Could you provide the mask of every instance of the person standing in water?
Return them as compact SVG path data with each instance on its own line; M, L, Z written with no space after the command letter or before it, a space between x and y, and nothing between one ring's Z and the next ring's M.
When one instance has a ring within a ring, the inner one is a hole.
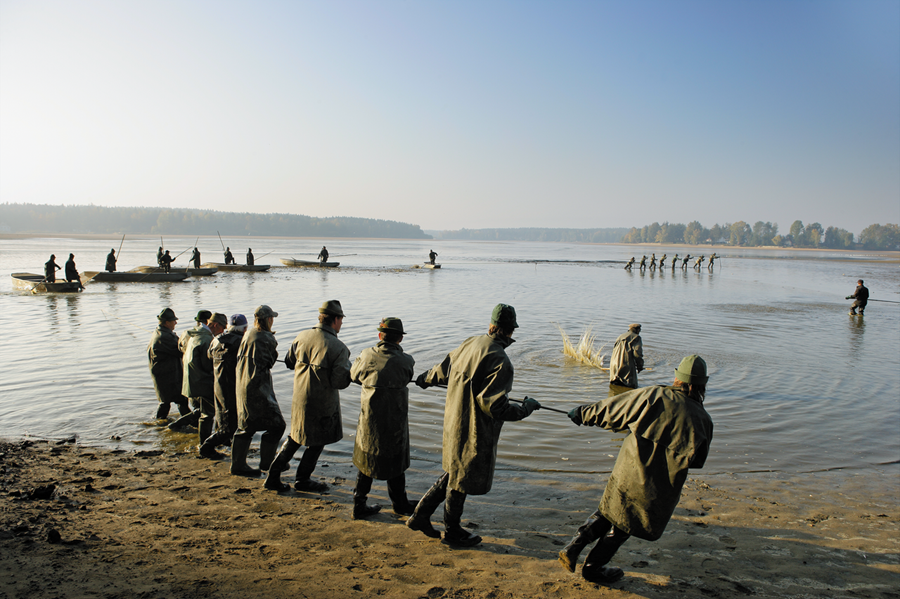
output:
M610 384L633 388L638 388L637 374L644 369L644 365L642 349L642 340L640 336L641 324L634 323L629 326L629 331L618 337L615 343L611 359L609 371L610 375Z
M856 309L859 309L859 315L863 317L865 308L866 307L869 295L869 290L864 286L864 282L861 278L857 283L857 287L852 295L846 297L845 299L853 299L855 300L850 309L849 315L856 315Z

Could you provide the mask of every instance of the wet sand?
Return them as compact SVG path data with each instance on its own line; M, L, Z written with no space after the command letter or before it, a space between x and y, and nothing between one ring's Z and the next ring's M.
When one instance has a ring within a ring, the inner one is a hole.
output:
M327 496L292 492L281 495L263 489L262 480L233 477L228 472L229 463L200 459L194 450L129 452L83 446L70 441L14 440L0 443L0 595L12 598L181 598L413 597L432 598L719 597L900 598L900 471L895 464L858 471L835 471L786 476L772 473L691 477L675 515L663 537L654 543L631 538L612 562L626 570L625 578L610 586L595 585L563 570L555 555L597 503L606 477L499 471L491 494L468 498L463 523L485 538L480 547L456 550L410 530L390 510L383 481L376 481L370 500L388 507L368 521L350 519L355 470L348 464L322 463L315 473L333 486ZM415 461L407 476L411 497L417 498L437 476L434 465Z

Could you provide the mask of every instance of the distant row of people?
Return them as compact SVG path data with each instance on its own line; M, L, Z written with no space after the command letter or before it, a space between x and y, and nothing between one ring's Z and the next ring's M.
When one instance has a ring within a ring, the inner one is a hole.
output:
M353 519L369 518L382 509L366 501L374 480L385 480L394 513L409 516L406 527L452 546L471 547L481 542L481 537L460 526L466 496L487 494L492 488L500 432L504 422L522 420L542 407L536 399L510 400L514 370L506 351L518 326L515 308L501 303L493 309L487 333L468 338L431 369L415 376L415 360L400 347L406 332L400 318L386 317L377 325L378 344L364 350L351 365L349 348L338 338L345 316L339 300L328 300L319 309L318 324L297 334L283 360L278 359L277 343L271 329L278 313L265 304L255 309L252 326L244 316L199 311L194 328L175 336L176 315L170 307L162 310L148 348L149 364L159 402L157 417L165 419L173 402L184 416L170 426L184 426L186 419L196 418L202 457L222 458L216 447L231 442L231 474L253 478L266 471L265 488L284 493L292 488L280 479L298 448L305 447L294 477L293 490L323 494L329 485L311 478L324 446L342 439L340 392L354 382L363 388L352 459L359 472L354 490ZM567 415L575 425L600 426L618 432L633 432L624 442L600 505L557 556L568 572L576 569L579 553L596 540L584 563L581 576L592 582L613 582L624 573L607 565L623 542L632 535L652 541L659 538L675 510L688 469L703 467L712 437L712 422L702 405L708 378L706 363L697 355L681 361L672 386L656 386L615 394L604 400L572 409ZM446 387L441 474L419 501L407 497L405 473L410 465L408 384L414 380L419 388ZM279 451L278 444L287 427L276 397L270 368L281 360L294 374L290 431ZM617 340L618 362L643 368L639 324ZM249 450L255 432L262 432L257 469L246 462ZM432 514L443 504L443 535L432 526ZM616 381L637 385L636 377L616 374Z
M696 260L693 267L698 270L706 259L704 255L695 258ZM657 260L654 252L650 259L649 270L655 270L657 267ZM681 260L681 268L686 269L691 259L690 253ZM714 265L715 261L718 257L714 252L709 258L707 268L712 269ZM631 271L635 262L635 257L631 257L627 262L624 269ZM646 255L644 255L639 264L639 269L644 270L648 268ZM671 271L675 270L679 261L678 253L671 260ZM663 254L658 263L659 269L664 269L667 255Z

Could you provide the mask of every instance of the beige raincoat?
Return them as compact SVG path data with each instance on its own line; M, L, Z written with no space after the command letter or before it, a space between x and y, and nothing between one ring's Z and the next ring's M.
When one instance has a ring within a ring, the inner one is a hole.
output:
M260 330L251 326L244 335L238 350L236 396L239 430L268 430L279 426L283 427L285 423L275 396L271 373L271 369L277 360L277 341L272 333Z
M644 368L642 345L642 340L639 334L629 330L628 332L618 337L615 343L610 365L610 382L622 386L634 388L638 387L637 373Z

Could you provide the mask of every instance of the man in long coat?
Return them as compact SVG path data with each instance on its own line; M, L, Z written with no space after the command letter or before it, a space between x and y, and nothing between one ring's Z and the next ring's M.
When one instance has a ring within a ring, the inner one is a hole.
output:
M237 429L236 386L236 372L238 351L247 325L247 318L242 314L234 314L228 320L228 330L214 338L209 347L208 354L213 364L215 407L215 430L201 445L199 452L201 456L212 459L220 459L224 456L215 449L220 445L231 444L233 436ZM216 321L219 314L212 314L211 320Z
M403 351L400 344L405 334L400 318L383 318L378 327L378 345L365 349L355 361L351 370L351 381L362 386L360 410L352 460L359 470L354 495L353 519L358 519L373 515L380 511L380 506L365 504L374 479L385 480L395 514L410 516L416 507L410 503L406 495L405 472L410 467L410 451L408 417L408 383L413 380L415 360Z
M194 247L190 259L193 263L195 269L199 269L201 266L201 255L197 247Z
M442 464L444 472L419 502L412 517L407 522L407 526L432 538L439 538L440 534L432 526L430 517L443 501L445 533L442 542L454 546L473 546L481 542L481 537L467 532L460 524L466 496L487 494L492 486L499 436L504 422L524 419L541 406L537 401L526 397L521 405L510 402L508 395L512 388L514 371L505 349L513 342L512 335L518 326L515 309L507 304L498 304L493 310L488 334L468 338L439 364L415 380L420 388L446 384L447 390L443 429Z
M215 336L223 332L227 322L223 314L216 314L219 318L216 322L210 317L207 324L200 323L199 327L187 331L187 341L184 348L184 372L182 394L190 400L192 407L198 414L199 441L201 445L211 433L214 425L215 411L213 364L208 354L210 344Z
M255 262L254 256L252 252L252 248L248 248L248 250L246 256L246 263L248 266L252 266L256 263Z
M55 263L55 255L51 255L49 260L44 264L45 275L44 280L47 282L54 283L56 278L56 271L62 269L59 265Z
M619 394L591 405L578 406L568 414L576 425L600 426L615 432L629 434L623 442L597 511L579 528L571 541L559 554L559 560L568 571L574 572L580 552L591 542L601 539L585 559L581 574L587 581L609 583L623 577L622 569L606 566L619 548L631 535L653 542L661 537L677 505L689 468L702 468L706 460L713 434L713 423L703 406L708 375L706 363L700 356L692 355L683 359L676 370L673 386L654 386Z
M642 340L640 336L641 324L630 324L628 332L618 337L615 343L610 363L609 373L610 377L610 384L626 387L637 388L638 384L637 374L644 369L642 345Z
M66 280L69 282L79 282L81 285L81 280L74 259L74 254L70 253L68 259L65 264L65 270Z
M324 492L328 490L328 484L310 478L325 445L334 443L342 439L342 427L339 390L347 388L350 383L349 349L337 337L342 325L344 314L339 300L325 301L319 309L319 325L298 334L285 358L286 368L294 370L294 378L290 433L269 471L265 484L266 489L285 491L290 488L280 482L280 474L300 446L306 447L297 469L294 487L297 491Z
M107 272L116 272L117 257L116 259L115 249L113 248L107 256L106 261L105 268Z
M171 403L175 403L182 415L189 414L190 410L187 399L181 394L183 373L182 354L178 346L178 337L174 334L174 329L177 323L177 318L173 310L166 308L158 314L158 327L154 330L147 348L149 367L159 404L156 416L157 420L167 418Z

